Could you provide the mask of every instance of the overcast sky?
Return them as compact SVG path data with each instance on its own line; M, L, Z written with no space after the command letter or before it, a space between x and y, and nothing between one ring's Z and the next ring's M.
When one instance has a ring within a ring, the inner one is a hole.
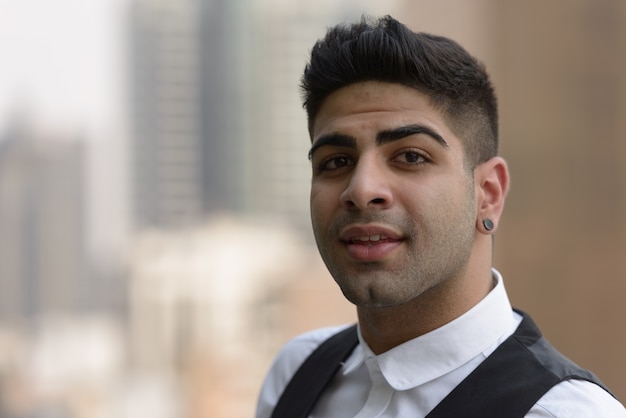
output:
M80 128L84 125L96 126L106 122L114 109L119 90L120 54L118 48L120 44L123 0L0 0L0 132L4 129L9 118L18 111L30 113L36 122L45 126L65 128Z

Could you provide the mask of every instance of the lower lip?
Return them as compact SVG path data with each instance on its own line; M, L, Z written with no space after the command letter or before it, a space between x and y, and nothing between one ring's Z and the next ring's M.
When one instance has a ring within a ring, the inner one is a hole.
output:
M351 257L359 261L378 261L386 257L400 245L402 241L389 241L385 242L382 242L371 245L366 245L354 243L347 243L346 246L348 252Z

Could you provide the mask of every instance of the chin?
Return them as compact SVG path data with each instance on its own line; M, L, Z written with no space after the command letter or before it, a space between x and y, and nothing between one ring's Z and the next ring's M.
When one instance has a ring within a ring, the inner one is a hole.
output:
M411 297L405 297L397 295L386 295L376 294L375 291L370 291L363 289L342 289L345 298L357 307L370 309L389 308L399 306L409 302L414 298Z

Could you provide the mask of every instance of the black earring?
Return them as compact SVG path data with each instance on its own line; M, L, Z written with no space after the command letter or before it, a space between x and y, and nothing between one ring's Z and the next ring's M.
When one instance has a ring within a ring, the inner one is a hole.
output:
M483 220L483 224L484 228L488 231L490 231L494 229L494 225L493 221L487 218Z

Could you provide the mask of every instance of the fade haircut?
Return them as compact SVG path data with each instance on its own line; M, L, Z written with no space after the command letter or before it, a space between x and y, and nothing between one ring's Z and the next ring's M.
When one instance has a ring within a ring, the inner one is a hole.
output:
M400 84L417 90L427 95L435 108L439 110L452 130L463 142L468 166L472 168L496 155L498 151L498 126L497 103L493 87L483 65L457 43L450 39L425 33L415 33L389 15L375 20L364 15L359 22L348 25L340 24L329 29L324 37L315 43L301 80L304 106L307 113L309 134L312 134L314 121L325 99L334 92L351 84L367 81L378 81Z

